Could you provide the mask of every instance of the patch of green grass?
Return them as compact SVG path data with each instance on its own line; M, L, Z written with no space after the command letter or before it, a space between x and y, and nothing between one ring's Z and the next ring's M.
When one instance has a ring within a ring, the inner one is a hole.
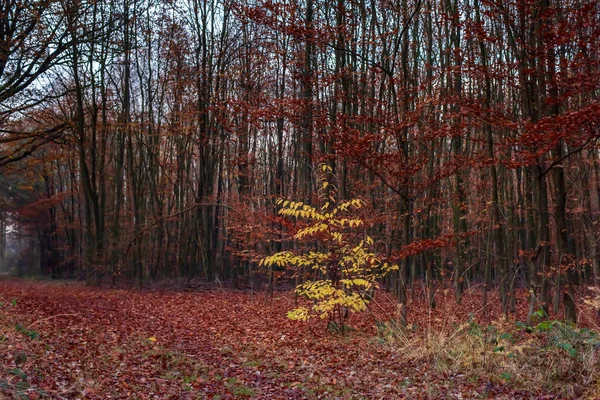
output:
M180 378L181 374L177 371L168 370L163 374L163 378L167 380L176 380Z
M245 367L257 367L261 365L261 362L258 360L251 360L241 364Z
M303 385L304 384L298 384L300 385L295 386L303 391L305 396L310 399L317 398L317 393L312 389Z
M335 382L322 383L322 379L318 379L314 391L321 395L326 394L326 398L357 398L356 396L358 395L351 387L346 387L343 381L339 380ZM312 390L309 391L313 392ZM297 386L300 387L300 385Z
M265 378L268 379L274 380L279 378L282 375L277 371L266 371L264 375Z
M252 397L256 394L255 393L254 389L251 388L246 386L237 386L233 391L234 395L242 397Z
M327 384L319 387L319 390L324 392L327 394L333 395L336 391L335 387L331 385Z
M247 386L237 378L232 378L227 380L225 384L232 393L237 397L252 397L256 394L254 389Z

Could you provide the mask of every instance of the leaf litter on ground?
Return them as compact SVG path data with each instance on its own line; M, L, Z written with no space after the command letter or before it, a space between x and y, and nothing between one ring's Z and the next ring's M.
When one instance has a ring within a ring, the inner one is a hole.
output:
M213 291L191 292L108 289L56 282L29 282L17 280L0 281L0 374L0 393L23 398L89 399L122 398L154 399L243 398L297 399L306 398L408 398L539 397L542 393L514 391L498 382L435 369L427 360L409 360L378 339L375 319L384 320L394 315L394 301L384 295L379 297L371 312L352 316L348 322L354 329L347 335L335 335L327 331L326 321L297 322L286 319L286 312L294 306L294 293L281 291L265 304L263 297L237 291ZM450 315L459 322L482 310L476 299L467 296L460 308L446 300L436 310L422 311L414 303L410 316L415 322L413 326L434 324L436 330L452 325L446 317Z

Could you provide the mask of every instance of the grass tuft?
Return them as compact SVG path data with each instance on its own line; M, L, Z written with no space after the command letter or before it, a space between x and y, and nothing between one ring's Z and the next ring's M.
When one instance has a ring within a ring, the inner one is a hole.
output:
M484 377L490 382L506 384L517 389L526 389L541 393L550 392L569 397L591 395L600 387L600 331L584 328L580 328L557 321L539 321L536 325L529 327L522 323L509 324L503 320L495 321L487 325L481 325L472 319L459 325L452 325L450 329L430 330L425 332L413 331L392 323L378 325L381 338L396 351L410 361L426 361L432 363L439 372L448 373L461 373L475 377Z

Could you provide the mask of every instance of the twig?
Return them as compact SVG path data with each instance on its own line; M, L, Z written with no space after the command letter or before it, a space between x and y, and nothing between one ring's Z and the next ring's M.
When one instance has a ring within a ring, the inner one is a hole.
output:
M27 327L27 331L28 330L39 323L44 322L45 322L54 318L66 316L77 316L80 314L78 313L71 313L67 314L61 314L53 315L49 317L35 321Z
M217 203L197 203L192 206L176 213L161 217L155 220L152 224L145 228L135 235L133 239L129 243L127 249L125 253L125 258L127 258L132 245L138 238L162 221L171 218L184 214L193 210L199 207L206 206L213 206L222 207L226 208L230 210L233 208L225 204Z

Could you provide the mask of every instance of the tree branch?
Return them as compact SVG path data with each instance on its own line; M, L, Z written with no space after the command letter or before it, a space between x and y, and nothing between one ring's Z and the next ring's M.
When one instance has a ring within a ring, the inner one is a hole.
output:
M225 204L217 203L196 203L190 207L176 213L161 217L157 219L151 224L147 227L142 230L137 234L134 237L129 243L125 255L126 259L132 246L135 241L145 233L150 230L162 221L171 218L184 214L193 210L199 207L212 207L210 206L227 208L229 211L233 208Z

